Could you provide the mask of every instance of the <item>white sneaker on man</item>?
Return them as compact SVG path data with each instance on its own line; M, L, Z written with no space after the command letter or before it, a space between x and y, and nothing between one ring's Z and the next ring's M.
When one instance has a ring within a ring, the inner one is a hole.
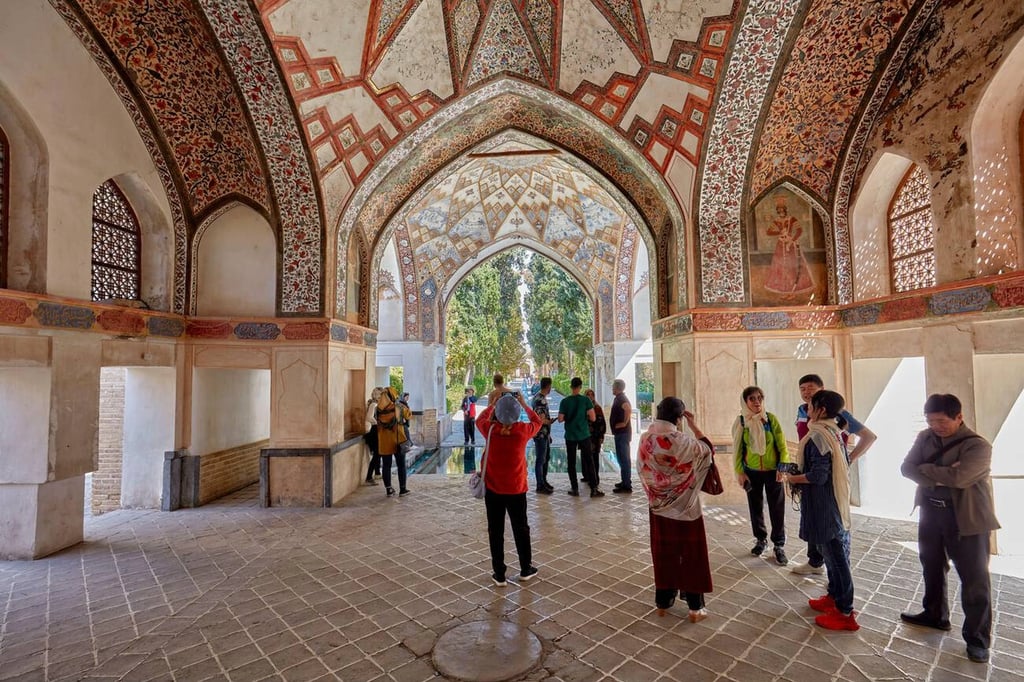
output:
M820 575L824 574L825 570L823 566L813 566L808 562L796 565L791 568L791 572L800 575Z

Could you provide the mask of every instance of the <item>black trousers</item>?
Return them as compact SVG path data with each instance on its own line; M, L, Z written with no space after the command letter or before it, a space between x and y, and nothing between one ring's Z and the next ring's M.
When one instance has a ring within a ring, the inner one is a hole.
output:
M506 512L510 520L521 572L532 565L532 553L529 527L526 514L527 500L526 493L509 495L495 493L488 489L485 494L485 502L490 550L494 577L505 579L507 567L504 561L504 533Z
M598 475L595 469L596 459L593 457L590 438L580 440L565 440L568 473L572 490L578 490L577 472L576 463L577 452L579 450L582 467L582 476L584 481L588 483L592 490L597 488L599 481Z
M918 536L920 560L922 565L925 590L923 601L924 612L936 620L949 620L946 574L949 570L949 559L953 562L961 582L961 603L965 615L962 631L963 638L968 645L989 649L991 641L992 616L989 565L989 533L965 536L960 535L954 509L949 501L944 509L937 507L925 499L921 507Z
M392 479L391 475L392 467L392 459L396 459L397 463L399 490L403 492L406 488L407 473L406 460L405 455L400 451L392 455L380 455L383 466L383 480L386 488L392 488Z
M764 516L764 505L766 500L771 524L771 540L774 545L784 546L786 541L785 524L785 495L784 484L776 481L776 471L743 470L750 480L751 486L747 494L748 503L752 532L755 538L760 541L766 541L768 537Z
M475 443L475 418L467 417L464 421L464 439L466 443Z

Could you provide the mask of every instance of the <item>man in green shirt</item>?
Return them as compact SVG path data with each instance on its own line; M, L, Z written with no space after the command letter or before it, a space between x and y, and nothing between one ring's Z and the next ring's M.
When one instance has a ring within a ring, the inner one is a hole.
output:
M581 395L582 381L579 377L575 377L570 381L571 395L562 399L559 406L558 422L565 422L566 450L569 476L571 487L569 494L573 496L579 496L576 466L576 452L580 452L584 479L589 485L591 490L590 497L601 497L605 494L598 488L599 482L596 457L590 445L590 436L589 423L596 419L593 402L585 395Z

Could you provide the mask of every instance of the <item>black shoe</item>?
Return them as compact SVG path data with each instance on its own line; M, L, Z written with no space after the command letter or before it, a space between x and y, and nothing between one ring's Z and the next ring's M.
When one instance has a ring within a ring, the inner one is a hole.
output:
M520 577L520 582L527 582L536 576L538 572L538 570L535 566L531 566L521 572Z
M613 488L613 493L621 493L628 494L633 492L632 488L623 486L620 483Z
M553 486L548 483L544 483L542 487L545 488L548 493L553 493L555 490L554 486Z
M550 494L554 491L553 490L545 487L538 487L535 491L536 494L543 494L545 495Z
M580 494L578 489L571 489L567 492L570 496L579 497Z
M774 551L775 559L778 564L783 566L788 565L788 558L782 546L776 545L774 547Z
M935 629L943 631L951 631L951 624L949 620L945 620L935 619L925 612L915 613L901 613L900 616L902 622L915 626Z
M596 488L595 488L591 490L590 495L591 498L600 497L606 496L604 492Z
M762 555L766 548L767 544L765 540L757 540L750 552L753 556L758 556Z
M968 659L973 662L980 663L987 663L989 660L989 650L984 648L970 645L967 645L966 652Z
M387 497L391 497L395 495L395 490L391 487L387 487L386 489L386 493Z
M377 485L378 483L377 481L371 478L367 478L364 482L364 485Z
M499 576L492 574L491 578L493 583L497 587L506 587L508 583L507 582L504 576L499 577Z
M408 489L404 489L399 491L399 496L405 496L410 494L410 492Z

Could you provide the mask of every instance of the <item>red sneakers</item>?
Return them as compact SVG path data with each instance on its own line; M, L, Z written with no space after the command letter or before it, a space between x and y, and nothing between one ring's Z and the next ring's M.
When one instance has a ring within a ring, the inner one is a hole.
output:
M815 621L818 625L829 630L846 631L855 631L859 630L859 625L856 621L854 612L845 615L836 610L816 616Z
M816 599L809 599L808 604L813 610L825 613L835 610L836 606L835 605L834 598L827 594Z

